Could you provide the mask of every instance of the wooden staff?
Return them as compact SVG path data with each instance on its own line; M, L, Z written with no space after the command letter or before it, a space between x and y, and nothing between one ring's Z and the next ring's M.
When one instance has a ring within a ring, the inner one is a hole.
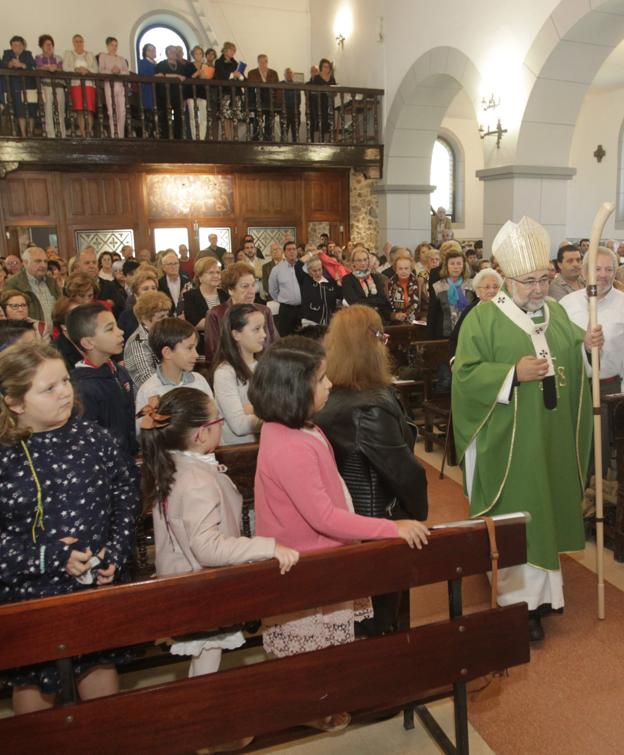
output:
M600 351L598 347L592 347L591 351L592 363L592 389L594 429L594 457L595 479L596 523L596 566L598 585L598 619L605 619L604 576L604 535L603 488L600 379ZM598 249L606 221L615 209L615 203L605 201L599 209L593 221L588 255L587 278L587 292L589 307L589 320L591 330L598 325L597 307L596 266Z

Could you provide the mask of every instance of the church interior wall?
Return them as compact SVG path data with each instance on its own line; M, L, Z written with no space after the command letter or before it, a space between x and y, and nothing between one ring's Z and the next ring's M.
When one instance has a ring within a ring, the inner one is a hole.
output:
M203 0L192 2L185 0L162 0L158 4L147 0L110 0L103 4L78 0L63 0L62 6L39 2L23 6L16 4L3 4L2 13L5 37L2 41L2 48L7 48L10 35L19 34L25 37L33 54L38 54L37 39L41 33L50 33L56 41L56 53L62 55L64 50L71 48L71 35L79 32L85 37L86 49L96 53L105 51L104 39L110 35L119 38L119 52L134 66L134 32L139 20L152 14L161 21L163 14L170 13L182 21L183 26L191 30L188 41L190 45L217 46L219 51L224 41L233 41L237 46L237 60L246 62L250 68L255 67L257 54L264 53L269 55L270 66L277 71L281 79L285 67L290 66L294 71L309 74L310 60L310 21L308 0L246 0L232 3ZM197 15L193 8L200 10L202 15Z
M576 168L577 174L568 185L567 233L572 238L589 237L592 221L599 204L607 200L616 201L616 187L618 183L618 172L622 167L619 145L620 133L624 119L624 90L592 90L587 94L577 120L570 157L570 165ZM604 234L606 238L624 238L624 221L617 222L615 213L608 220ZM600 143L606 154L599 163L593 155Z

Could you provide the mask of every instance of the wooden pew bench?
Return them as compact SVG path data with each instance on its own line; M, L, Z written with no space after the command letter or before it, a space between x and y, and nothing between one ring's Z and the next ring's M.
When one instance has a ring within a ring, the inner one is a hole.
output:
M407 724L413 709L446 752L468 753L466 682L529 661L526 603L463 615L461 601L462 578L490 570L490 545L484 522L475 521L432 531L429 545L419 552L398 539L355 545L307 554L285 577L280 575L275 561L224 568L0 606L0 669L54 660L67 672L71 656L241 623L259 616L271 616L447 580L449 592L449 619L379 637L141 689L0 721L2 751L16 755L44 751L50 755L142 753L173 755L252 735L257 738L250 749L312 733L303 723L344 710L352 711L356 720L373 712L407 709ZM498 521L496 531L500 568L526 562L525 518L520 515ZM446 738L421 702L450 694L454 699L456 747ZM64 696L71 701L72 683L65 683Z

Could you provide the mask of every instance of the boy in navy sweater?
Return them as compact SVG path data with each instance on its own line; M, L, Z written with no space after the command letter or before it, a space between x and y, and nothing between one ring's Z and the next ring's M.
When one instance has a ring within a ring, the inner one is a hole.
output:
M134 428L135 418L135 406L132 382L125 368L113 362L111 357L122 353L124 346L123 333L118 326L112 313L99 303L79 305L67 314L66 325L69 337L84 357L71 372L72 382L84 408L84 416L110 431L117 440L122 451L128 458L137 453L138 447Z

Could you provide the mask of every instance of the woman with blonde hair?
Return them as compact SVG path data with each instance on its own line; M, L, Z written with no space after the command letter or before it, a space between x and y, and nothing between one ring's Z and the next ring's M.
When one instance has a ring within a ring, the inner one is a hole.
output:
M126 303L126 307L119 317L118 322L119 327L123 330L126 341L134 331L138 328L139 324L134 313L134 305L143 294L150 292L158 291L158 272L156 268L143 262L137 269L131 279L130 286L130 296L127 297Z
M403 408L393 388L386 336L380 315L368 306L354 305L335 313L324 341L327 361L327 375L333 387L326 405L314 418L327 436L333 448L337 465L351 495L355 512L361 515L394 519L426 519L428 511L426 474L412 452L416 435L410 428ZM374 619L363 623L367 634L379 634L391 630L397 623L400 596L394 594L373 597Z
M99 295L99 289L96 282L90 277L84 273L78 272L70 275L66 282L65 288L65 292L68 298L77 305L92 303Z
M363 304L372 308L380 314L384 321L389 321L391 317L391 307L385 292L385 285L384 276L371 271L369 251L364 248L355 248L351 256L352 272L342 279L343 297L350 305Z
M158 291L149 291L142 295L133 307L136 318L139 324L136 330L128 339L124 349L123 356L126 368L137 390L145 382L156 372L156 358L149 344L149 333L154 324L168 316L171 305L171 300L165 293Z
M221 289L221 272L219 263L216 258L207 256L196 261L194 267L194 287L183 293L185 319L189 321L197 330L204 331L206 314L213 308L227 301L228 297L227 293Z
M432 248L430 244L426 242L420 242L416 247L414 252L415 268L416 273L418 274L425 271L426 267L426 255Z

